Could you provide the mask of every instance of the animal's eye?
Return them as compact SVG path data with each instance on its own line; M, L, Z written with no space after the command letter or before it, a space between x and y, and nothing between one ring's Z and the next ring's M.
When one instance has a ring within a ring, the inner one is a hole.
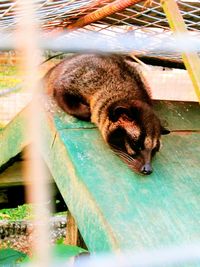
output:
M135 151L133 149L130 145L126 137L125 141L125 145L127 153L131 156L134 156L135 155Z

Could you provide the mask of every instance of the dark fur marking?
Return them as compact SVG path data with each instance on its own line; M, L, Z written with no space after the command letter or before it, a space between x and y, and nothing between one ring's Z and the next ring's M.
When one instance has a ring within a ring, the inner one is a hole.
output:
M74 95L69 93L63 92L61 94L55 93L55 97L57 101L64 110L71 115L75 116L80 119L88 121L90 120L91 112L90 114L90 109L89 105L85 103L84 99L79 96Z

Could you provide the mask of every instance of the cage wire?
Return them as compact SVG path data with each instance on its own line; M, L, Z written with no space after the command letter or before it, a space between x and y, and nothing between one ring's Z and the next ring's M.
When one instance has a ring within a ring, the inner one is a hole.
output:
M87 30L94 32L101 32L107 36L113 36L113 34L131 32L132 35L138 32L144 33L162 40L163 34L167 36L172 33L169 28L168 22L161 6L160 1L150 0L152 1L137 1L138 3L123 9L123 7L113 14L105 13L105 17L97 21L92 22L88 25L84 25L75 33L78 34ZM105 8L115 1L106 1L92 0L88 1L84 0L66 0L60 1L57 0L53 1L35 1L35 9L37 17L40 21L40 25L43 32L48 33L49 36L54 36L54 32L62 32L70 27L71 28L76 21L93 12L96 11L103 7ZM191 34L200 37L200 1L177 1L181 13L188 30ZM1 32L7 33L8 35L12 34L16 27L16 23L18 22L19 18L17 1L3 1L0 2L0 26ZM149 48L147 44L143 52L144 53L150 53ZM87 23L90 21L85 18L85 22Z
M177 51L177 46L173 47L172 33L159 0L143 1L136 1L136 4L125 7L124 9L122 4L115 13L111 14L108 12L106 16L96 21L96 19L89 24L88 21L75 31L69 32L65 31L86 16L102 8L106 8L109 4L115 3L113 0L55 0L51 1L47 0L34 1L35 7L36 19L39 20L42 39L41 42L41 47L52 51L75 52L88 51L92 50L95 51L128 53L133 52L142 62L154 65L164 64L164 66L185 68L181 58L181 51ZM19 11L18 1L0 0L0 32L1 40L0 49L7 50L15 48L13 34L16 30L16 26L20 18ZM195 0L191 1L181 1L177 1L181 13L190 35L196 38L196 51L200 46L199 42L200 38L200 2ZM1 121L5 124L9 122L19 110L26 104L30 97L19 96L16 92L15 97L8 92L15 93L15 88L6 88L0 89L1 113ZM178 87L188 88L183 100L197 100L190 80L185 72L176 70L177 77L172 79ZM178 46L186 42L185 46L188 50L194 48L195 43L190 39L183 37L182 41L178 42ZM153 88L158 86L157 74L155 75L150 75L150 82ZM159 99L163 97L163 94L166 90L157 90L157 93L152 95ZM166 76L159 80L159 86L164 89L166 85ZM176 91L175 100L179 99L178 91ZM1 51L0 59L5 54ZM157 69L161 75L162 69ZM173 99L172 93L169 99ZM12 106L11 101L14 101Z
M142 69L146 74L152 88L160 88L153 93L153 97L159 99L166 97L165 92L170 88L185 88L186 92L182 97L182 100L188 100L197 101L191 82L185 70L174 70L173 67L183 68L183 63L181 59L181 52L187 48L189 52L194 50L199 53L200 27L200 1L190 0L177 1L178 6L187 28L189 34L174 42L173 35L171 31L165 14L159 1L137 1L137 3L120 9L113 13L108 13L100 19L91 21L86 19L82 25L76 29L76 23L82 20L88 15L115 2L114 0L40 0L35 2L36 22L39 18L40 36L40 44L41 48L56 52L61 51L65 53L72 52L99 51L103 52L134 53L137 57L141 65ZM0 36L1 40L0 47L0 60L5 54L5 52L15 48L14 37L20 17L19 10L18 1L0 0ZM12 88L0 88L0 123L6 124L30 101L31 95ZM165 75L163 75L163 67L159 68L157 67L155 72L150 71L146 64L141 64L141 62L157 65L165 65ZM168 99L179 100L180 90L173 91L168 95ZM69 28L76 30L68 31ZM15 54L10 57L17 57Z

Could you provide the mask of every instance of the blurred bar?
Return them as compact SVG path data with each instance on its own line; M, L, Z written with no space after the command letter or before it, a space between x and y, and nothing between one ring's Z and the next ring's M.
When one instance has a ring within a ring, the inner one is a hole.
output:
M40 85L39 80L38 66L40 61L40 55L37 44L38 35L38 31L36 23L37 21L34 15L34 1L20 0L17 3L20 10L20 17L16 33L16 43L21 56L21 66L24 76L24 90L32 94L32 100L27 115L27 128L24 130L31 141L31 144L25 153L26 162L28 162L24 167L25 181L32 181L26 186L27 200L28 202L33 203L34 229L33 245L32 243L33 250L32 252L34 261L33 266L49 266L50 257L49 250L49 230L48 232L49 214L48 205L49 195L47 183L47 177L44 165L40 155L41 147L43 145L40 127L41 110L39 96Z

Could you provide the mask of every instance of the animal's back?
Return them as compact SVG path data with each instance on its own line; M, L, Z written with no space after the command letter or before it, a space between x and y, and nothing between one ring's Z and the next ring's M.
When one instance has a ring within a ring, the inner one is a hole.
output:
M151 157L159 150L160 142L160 136L163 131L160 122L152 108L148 85L138 68L131 62L129 58L121 55L83 54L85 55L76 55L66 59L49 71L45 77L44 82L47 92L54 97L59 106L69 114L84 120L90 120L97 125L104 139L116 153L126 161L130 167L138 172L149 175L152 171L151 164Z
M116 55L83 54L85 55L77 55L67 58L48 72L45 78L46 90L50 95L55 95L55 92L66 91L81 96L86 103L91 104L92 99L99 98L97 95L102 96L105 101L114 96L116 100L129 98L134 99L141 100L150 104L150 99L147 85L143 81L138 69L133 65L129 64L124 56Z

